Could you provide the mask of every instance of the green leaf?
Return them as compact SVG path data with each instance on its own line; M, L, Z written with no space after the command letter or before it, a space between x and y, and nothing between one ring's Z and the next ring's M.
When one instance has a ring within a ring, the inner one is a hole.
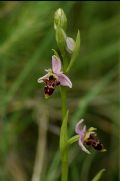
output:
M76 37L75 47L71 58L71 59L67 69L67 73L69 71L76 59L79 53L80 49L80 33L79 29Z
M68 115L68 111L67 111L62 123L60 135L60 148L61 156L62 158L63 151L64 151L67 144L68 135L67 132L67 127Z
M99 181L103 173L106 169L101 169L103 170L100 170L97 174L92 180L93 181Z

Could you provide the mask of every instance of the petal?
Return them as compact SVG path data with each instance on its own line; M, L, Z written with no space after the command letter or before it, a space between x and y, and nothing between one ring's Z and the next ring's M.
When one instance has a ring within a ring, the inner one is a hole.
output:
M81 119L76 125L75 130L76 133L80 135L82 131L83 132L85 133L86 131L86 126L83 127L82 124L84 120L85 119Z
M75 45L75 41L70 37L68 37L66 38L67 50L70 54L71 53L73 52Z
M44 76L39 78L37 81L39 83L45 82L44 81L44 79L49 79L49 74L48 74L44 75Z
M64 86L68 86L68 87L72 88L72 82L70 80L65 74L61 73L62 74L57 74L58 78L59 82L60 80L60 85Z
M79 139L79 145L83 151L87 153L87 154L91 154L86 148L83 144L84 143L80 140L82 139Z
M59 74L61 69L61 61L57 56L53 55L52 58L52 69L54 73Z
M45 69L46 72L52 72L52 69Z

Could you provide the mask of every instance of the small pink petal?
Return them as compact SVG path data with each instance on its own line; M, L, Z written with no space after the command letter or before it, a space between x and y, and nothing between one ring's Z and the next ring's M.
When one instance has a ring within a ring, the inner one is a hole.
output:
M61 69L61 61L57 56L53 55L52 58L52 69L54 73L59 74Z
M70 53L72 53L75 47L75 42L71 37L67 37L66 40L67 47L67 51Z
M39 83L45 82L44 81L44 79L49 79L49 74L48 74L44 75L44 76L39 78L37 81Z
M75 131L77 134L81 134L81 131L85 133L86 131L86 126L83 127L82 124L84 120L85 119L82 119L76 124Z
M62 74L57 74L58 78L59 82L60 80L60 85L64 86L68 86L68 87L72 88L72 82L70 80L65 74L61 73Z
M82 139L79 139L79 145L83 151L87 153L87 154L91 154L86 148L83 144L84 143L80 140Z

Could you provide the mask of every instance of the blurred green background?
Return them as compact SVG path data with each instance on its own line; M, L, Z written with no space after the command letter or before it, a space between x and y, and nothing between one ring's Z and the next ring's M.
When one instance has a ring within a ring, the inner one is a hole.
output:
M74 135L74 129L75 123L81 118L85 118L87 127L92 126L98 128L98 134L108 152L101 153L91 150L93 154L90 156L82 152L77 144L71 145L69 153L69 181L90 181L102 168L106 169L101 179L103 181L116 181L120 179L119 175L120 171L119 142L119 115L118 111L120 106L119 96L120 44L120 2L78 2L74 1L56 2L50 1L22 2L15 1L7 2L1 1L0 4L0 92L0 181L27 181L31 180L34 166L36 159L36 168L34 168L34 173L38 173L41 181L60 181L59 141L59 134L61 122L61 103L59 89L55 90L54 94L48 101L44 100L43 89L43 85L37 84L37 79L44 74L44 69L51 67L52 48L57 50L57 46L55 40L55 35L53 27L53 22L54 12L59 8L63 8L68 18L68 25L67 34L75 39L78 29L80 29L81 37L81 47L79 56L69 75L73 83L73 89L68 89L68 106L70 111L69 118L69 131L70 135ZM37 156L35 156L37 150L39 150Z

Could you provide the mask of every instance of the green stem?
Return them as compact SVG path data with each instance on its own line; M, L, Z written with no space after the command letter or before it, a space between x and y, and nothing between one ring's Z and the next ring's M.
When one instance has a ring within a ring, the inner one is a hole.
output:
M66 96L66 91L64 87L61 87L61 94L62 108L62 120L63 120L66 114L67 110Z
M68 66L68 59L65 51L63 49L62 53L63 63L63 68L65 74Z
M62 156L62 174L61 181L68 181L68 147L67 147L64 152Z
M66 148L65 149L61 155L62 169L61 170L62 172L61 181L68 181L68 147ZM61 87L61 94L62 108L62 120L64 120L67 110L67 104L66 95L66 91L64 87ZM68 134L66 133L68 132L64 133L64 134Z

